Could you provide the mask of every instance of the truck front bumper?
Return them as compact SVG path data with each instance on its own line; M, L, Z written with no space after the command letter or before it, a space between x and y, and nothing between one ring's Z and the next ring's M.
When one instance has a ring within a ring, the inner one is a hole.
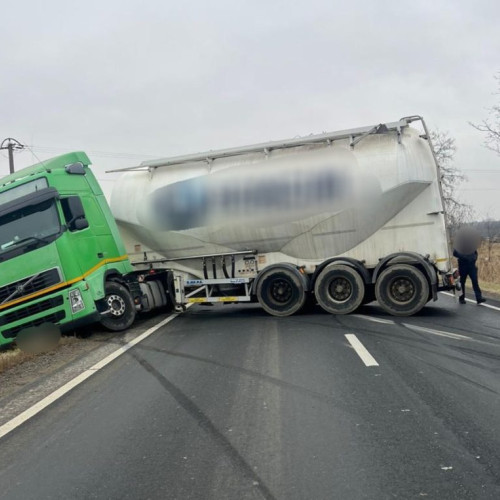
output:
M41 297L23 302L16 306L0 311L0 345L10 343L14 341L19 332L27 328L38 326L44 323L52 323L58 325L63 333L99 320L99 316L90 289L85 281L81 281L72 286ZM70 293L78 290L84 307L77 312L73 311Z

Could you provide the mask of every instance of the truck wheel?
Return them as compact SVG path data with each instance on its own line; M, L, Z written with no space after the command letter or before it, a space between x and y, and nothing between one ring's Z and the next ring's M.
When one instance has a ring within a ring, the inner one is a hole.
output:
M101 317L100 322L105 328L111 331L121 331L126 329L131 326L135 318L136 312L133 300L128 290L119 283L110 281L105 284L105 291L106 295L104 299L109 311L108 313Z
M352 312L360 306L363 300L365 293L365 288L363 280L357 271L349 266L339 264L331 263L323 269L316 280L315 287L315 292L316 298L320 306L326 311L333 314L347 314Z
M397 264L389 267L382 272L376 283L375 290L376 298L383 309L389 313L396 316L409 316L418 312L427 302L429 295L429 284L426 278L420 270L412 265L404 264Z
M268 271L264 271L259 280L257 286L256 294L259 302L265 311L274 316L288 316L293 314L300 310L304 305L306 301L305 287L300 277L290 269L284 268L273 268Z

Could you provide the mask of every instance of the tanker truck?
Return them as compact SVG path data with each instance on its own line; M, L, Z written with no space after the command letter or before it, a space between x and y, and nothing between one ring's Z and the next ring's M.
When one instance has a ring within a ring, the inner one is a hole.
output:
M305 137L150 161L125 170L114 185L109 206L89 166L91 160L81 151L48 160L5 177L0 186L0 345L56 325L62 332L97 320L110 330L120 331L131 326L137 312L169 307L182 312L190 304L257 302L272 316L290 316L312 301L331 314L346 314L375 299L386 312L400 316L416 314L429 300L437 300L437 291L454 289L457 276L450 265L439 173L424 120L416 115L391 123Z
M454 289L456 276L451 268L439 172L426 125L422 117L412 116L395 122L337 132L144 162L136 167L128 168L114 186L111 198L111 209L126 245L129 257L144 283L162 279L175 307L181 311L188 303L257 302L271 315L288 316L301 310L307 302L315 302L331 314L347 314L376 299L384 310L393 315L404 316L415 314L430 300L437 300L437 291Z

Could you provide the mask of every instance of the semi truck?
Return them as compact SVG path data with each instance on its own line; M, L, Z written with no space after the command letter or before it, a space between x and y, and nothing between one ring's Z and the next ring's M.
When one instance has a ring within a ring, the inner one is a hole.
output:
M439 170L424 120L416 115L393 122L343 131L155 160L122 170L108 204L83 152L70 153L38 164L3 178L0 190L0 344L12 342L21 332L56 323L62 331L99 320L107 329L119 331L130 327L137 312L170 307L182 312L188 304L257 302L272 316L290 316L312 302L331 314L347 314L376 299L386 312L400 317L415 314L429 301L436 300L438 290L454 290L457 276L451 267Z

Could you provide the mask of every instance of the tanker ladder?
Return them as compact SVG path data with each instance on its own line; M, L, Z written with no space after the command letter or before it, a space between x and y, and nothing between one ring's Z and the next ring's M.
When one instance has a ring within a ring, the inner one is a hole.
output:
M254 278L222 278L200 279L184 279L183 275L174 273L175 303L175 308L177 312L186 311L186 304L192 303L211 304L219 302L224 303L251 302L250 285ZM238 295L221 295L219 289L220 285L232 287L232 291L236 288L245 293Z

